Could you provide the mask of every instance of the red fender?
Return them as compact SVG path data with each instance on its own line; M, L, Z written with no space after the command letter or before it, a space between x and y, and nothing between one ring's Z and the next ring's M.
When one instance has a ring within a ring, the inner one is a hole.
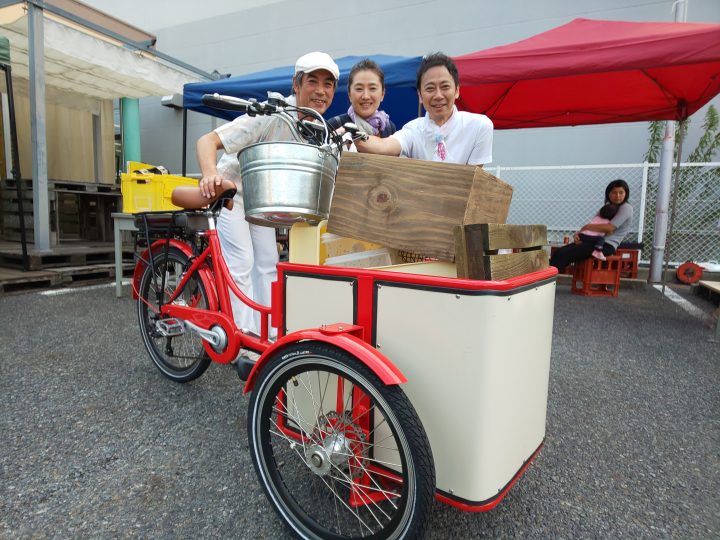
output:
M253 367L250 373L244 388L244 394L252 391L258 375L275 352L290 344L308 340L320 341L337 347L347 352L371 369L386 385L395 385L407 382L406 378L398 368L384 355L366 342L352 334L358 327L351 325L334 325L317 329L310 329L298 331L284 336L263 352Z
M207 292L209 308L213 310L217 310L219 305L213 274L209 268L200 268L198 272ZM150 249L146 249L139 257L134 270L132 281L132 298L137 301L140 295L138 295L140 280L146 268L149 264L149 257ZM170 239L169 243L171 247L176 247L189 257L193 256L192 248L187 244L177 239ZM161 239L154 242L151 247L153 253L158 253L163 250L168 240Z

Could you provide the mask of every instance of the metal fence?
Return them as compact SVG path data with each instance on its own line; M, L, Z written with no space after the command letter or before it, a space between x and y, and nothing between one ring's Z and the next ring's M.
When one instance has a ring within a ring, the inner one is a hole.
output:
M562 243L564 236L570 235L592 218L603 204L604 189L611 180L621 178L628 183L630 190L629 202L635 207L632 229L624 241L642 243L641 261L649 262L653 239L659 171L659 164L628 164L568 166L508 167L490 167L486 170L513 186L514 192L507 223L540 223L548 226L548 238L551 243ZM720 263L720 162L706 163L681 163L674 217L666 246L668 259L672 265L687 261Z

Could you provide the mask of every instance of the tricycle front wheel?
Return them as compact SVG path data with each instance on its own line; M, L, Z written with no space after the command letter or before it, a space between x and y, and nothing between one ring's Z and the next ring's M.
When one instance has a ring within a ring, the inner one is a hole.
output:
M308 341L294 344L277 352L262 371L253 392L248 412L248 431L252 456L258 477L272 505L293 531L303 538L417 538L423 535L431 513L435 487L434 467L429 442L419 419L408 398L398 386L387 386L366 366L346 352L328 344Z

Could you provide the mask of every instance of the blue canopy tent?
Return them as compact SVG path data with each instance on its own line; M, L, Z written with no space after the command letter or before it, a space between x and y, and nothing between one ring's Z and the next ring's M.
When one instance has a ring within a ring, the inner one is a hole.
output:
M336 59L340 72L340 79L335 97L331 106L326 113L327 118L346 112L349 106L347 91L347 84L349 72L352 66L363 58L369 58L378 63L385 73L386 94L381 108L387 111L396 125L401 126L418 115L419 103L415 85L416 72L422 57L406 57L383 55L372 56L348 56ZM286 96L291 94L292 90L291 84L295 66L285 66L250 74L215 81L185 84L183 95L183 105L185 109L204 113L229 120L237 116L237 113L209 108L201 103L202 94L216 93L249 99L254 98L263 102L267 97L267 91L279 92Z
M372 59L382 68L385 74L386 94L381 108L389 113L394 123L399 127L418 116L420 106L415 85L416 73L422 57L405 57L385 55L374 55L370 56L348 56L336 59L340 72L340 81L332 104L325 115L327 119L347 111L349 104L347 92L347 84L349 72L353 65L364 58ZM215 93L248 99L253 98L263 102L267 97L267 91L279 92L286 96L292 94L292 77L294 73L294 66L285 66L250 74L213 81L185 84L183 95L183 108L230 120L236 117L238 113L213 109L203 105L201 99L204 94ZM183 176L185 173L186 140L183 136Z

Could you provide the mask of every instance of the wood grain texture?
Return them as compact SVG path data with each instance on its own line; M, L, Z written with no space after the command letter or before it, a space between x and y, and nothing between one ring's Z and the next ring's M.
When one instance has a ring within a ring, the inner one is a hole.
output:
M507 218L513 193L512 187L481 168L476 168L465 214L462 224L489 223L504 224Z
M430 257L452 260L455 252L453 227L466 222L467 216L486 215L495 217L491 221L505 221L510 201L506 195L501 201L490 200L495 192L507 194L505 186L493 190L492 185L501 182L487 173L477 175L478 167L346 152L342 157L338 171L327 231L343 236L374 242L392 248L420 253ZM476 177L487 188L485 193L474 185ZM471 203L473 211L467 212Z
M542 247L548 243L546 225L471 224L455 227L454 231L457 273L458 277L486 280L503 280L547 267L548 263L548 254ZM518 251L514 253L497 254L499 249L511 249Z
M533 225L521 225L505 224L488 223L478 225L482 231L482 237L486 240L484 246L485 251L491 251L501 249L525 249L539 246L543 246L547 244L547 229L546 225L537 224Z
M511 278L543 269L548 266L548 255L546 251L542 249L508 254L486 256L485 264L489 271L489 277L484 278L497 281Z

